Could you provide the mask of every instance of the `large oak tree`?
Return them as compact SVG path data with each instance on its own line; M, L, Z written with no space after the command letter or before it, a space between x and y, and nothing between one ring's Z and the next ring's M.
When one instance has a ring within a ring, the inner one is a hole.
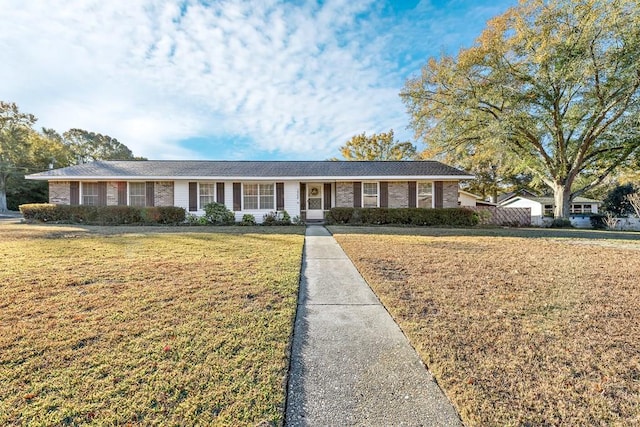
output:
M600 184L610 173L639 157L640 147L640 9L636 0L526 0L490 22L473 47L459 51L458 55L430 59L419 77L408 80L401 94L411 116L411 126L432 151L469 156L479 153L506 153L512 168L532 174L552 190L555 200L555 217L568 217L571 199Z

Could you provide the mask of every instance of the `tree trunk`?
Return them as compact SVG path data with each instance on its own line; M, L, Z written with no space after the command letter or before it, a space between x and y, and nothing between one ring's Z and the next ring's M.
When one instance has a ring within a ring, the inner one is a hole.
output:
M553 188L554 192L554 218L558 219L563 218L568 219L570 212L570 200L571 186L566 184L560 183L555 183Z
M4 174L0 172L0 212L6 212L7 210L6 189L6 178Z

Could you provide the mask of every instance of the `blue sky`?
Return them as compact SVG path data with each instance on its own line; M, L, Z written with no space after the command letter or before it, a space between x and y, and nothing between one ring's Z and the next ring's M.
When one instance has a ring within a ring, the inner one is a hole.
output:
M386 1L363 0L289 1L43 0L0 0L0 99L17 103L22 110L38 116L38 125L62 132L74 127L110 135L130 147L135 153L152 159L324 159L338 155L338 148L355 134L389 131L392 127L399 139L414 141L405 109L398 95L406 79L417 74L430 56L456 52L462 47L470 46L485 26L487 20L516 4L517 0L469 1L460 0Z

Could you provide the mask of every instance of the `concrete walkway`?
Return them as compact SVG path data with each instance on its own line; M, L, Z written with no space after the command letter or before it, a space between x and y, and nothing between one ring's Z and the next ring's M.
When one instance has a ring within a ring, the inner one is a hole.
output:
M347 425L382 426L461 426L458 415L424 366L404 335L335 240L323 226L307 226L298 311L295 325L285 421L285 426L343 426Z

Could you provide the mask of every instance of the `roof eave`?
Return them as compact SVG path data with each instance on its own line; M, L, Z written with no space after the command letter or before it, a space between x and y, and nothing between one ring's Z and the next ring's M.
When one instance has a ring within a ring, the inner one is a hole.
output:
M118 176L114 175L108 176L104 176L88 175L84 176L58 175L54 176L50 175L26 175L25 179L47 181L94 180L107 181L111 180L116 181L132 181L136 180L163 181L189 180L194 181L200 180L237 181L272 181L276 180L289 181L353 181L354 179L367 180L438 180L447 181L475 179L474 175L391 175L387 176L383 175L367 176L208 176L204 175L192 176Z

